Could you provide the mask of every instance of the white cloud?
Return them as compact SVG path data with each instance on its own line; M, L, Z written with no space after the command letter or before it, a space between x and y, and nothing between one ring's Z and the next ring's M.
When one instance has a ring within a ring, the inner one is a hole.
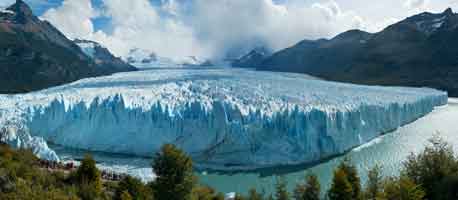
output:
M304 4L276 4L271 0L223 0L219 1L209 0L197 0L194 5L192 14L190 15L192 24L200 40L204 41L206 45L212 48L210 52L216 53L212 56L224 56L234 50L239 50L246 51L255 46L260 44L264 44L274 49L284 48L293 44L305 38L312 39L323 37L331 37L338 33L349 29L358 28L363 28L364 22L362 18L351 12L342 11L339 5L334 1L327 1L323 3L316 3L312 5Z
M97 16L96 12L93 8L90 0L65 0L60 7L56 8L52 8L46 11L42 18L49 21L53 24L57 26L67 37L72 38L86 38L90 36L94 31L93 25L91 19Z
M162 56L177 58L193 55L204 57L217 57L221 58L227 55L235 55L245 52L258 45L266 45L276 50L290 46L304 39L330 38L341 32L351 29L361 29L371 32L376 32L391 24L420 10L431 9L438 10L452 3L445 3L440 5L430 3L426 0L404 0L404 6L399 6L399 0L389 0L381 2L373 2L369 4L366 0L346 0L344 5L342 0L315 0L311 1L295 0L282 1L278 3L272 0L192 0L188 1L172 0L161 0L162 4L154 7L148 0L103 0L102 10L97 10L92 7L90 0L65 0L60 7L48 10L43 17L50 21L70 37L82 37L100 42L109 48L117 55L124 55L132 48L137 47L153 51ZM99 31L95 32L91 20L100 14L112 18L110 34ZM443 0L452 2L456 0Z
M187 10L183 13L178 1L170 0L164 2L161 7L153 7L148 0L127 1L123 0L103 0L104 5L102 11L95 10L92 6L90 0L65 0L60 7L48 10L42 17L55 25L70 38L83 38L95 40L110 48L117 55L124 55L132 48L136 47L150 50L156 52L160 55L177 59L192 55L204 57L217 57L221 58L229 54L236 55L249 50L258 45L265 45L275 49L285 48L305 38L312 39L323 37L329 37L346 30L356 28L364 28L368 24L359 16L352 12L342 10L334 0L311 4L298 3L284 4L277 4L270 0L194 0ZM91 20L100 13L111 18L112 33L108 34L101 31L95 32ZM158 12L167 12L167 16L162 15Z
M113 34L109 36L124 42L131 48L136 47L151 50L163 56L174 58L180 58L191 55L197 55L201 56L205 54L193 34L193 29L184 24L182 21L176 19L163 17L159 16L157 8L152 6L147 0L126 1L124 0L103 0L106 7L105 14L111 16L113 28ZM123 49L118 52L124 55L130 49Z
M406 0L405 4L403 5L407 8L412 10L416 10L420 9L422 10L427 8L427 5L428 1L426 0Z
M161 9L167 13L168 13L174 16L178 16L180 11L180 7L179 3L174 0L162 0L162 4Z
M5 8L9 6L15 2L14 0L3 0L1 1L0 2L0 8Z

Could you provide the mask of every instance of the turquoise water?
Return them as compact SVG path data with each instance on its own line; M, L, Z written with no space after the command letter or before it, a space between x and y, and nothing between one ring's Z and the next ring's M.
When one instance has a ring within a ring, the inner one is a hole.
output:
M359 169L363 181L365 181L367 170L377 165L382 166L383 173L387 176L392 175L397 175L402 166L402 162L411 152L419 152L428 144L428 140L435 135L438 135L448 142L451 143L458 152L458 100L454 99L450 99L449 105L438 108L426 116L393 132L380 137L354 150L343 156L338 157L314 166L306 166L286 167L250 172L230 174L224 174L212 172L199 172L197 175L202 183L209 185L224 193L233 192L245 193L251 188L255 187L257 190L269 193L273 190L275 182L278 176L283 176L288 182L290 190L297 183L303 179L306 174L311 173L318 175L324 192L331 181L333 170L344 157L349 157L352 161ZM128 173L142 178L149 181L153 176L149 167L151 162L151 158L142 158L91 152L99 163L99 167L124 173ZM72 160L81 158L85 151L78 151L55 147L59 156L65 160Z

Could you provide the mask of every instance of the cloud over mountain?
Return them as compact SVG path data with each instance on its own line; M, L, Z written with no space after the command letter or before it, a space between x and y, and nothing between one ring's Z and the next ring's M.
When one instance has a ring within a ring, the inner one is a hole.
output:
M117 55L124 55L132 48L136 47L153 51L159 55L178 59L190 55L210 58L223 58L229 55L236 56L246 52L257 46L266 46L272 49L276 50L290 46L303 39L315 39L323 37L330 37L349 29L361 29L372 32L381 30L385 26L399 19L399 15L391 15L389 9L384 20L374 20L362 14L348 5L368 4L359 0L342 1L336 0L319 0L311 1L289 0L192 0L188 1L180 0L162 0L158 2L153 2L146 0L101 0L101 5L91 5L95 1L87 0L64 0L60 6L48 10L42 17L55 25L71 38L84 38L97 41L105 45ZM427 6L427 0L406 0L403 7L410 9L418 9ZM96 30L93 20L101 17L109 19L107 30Z

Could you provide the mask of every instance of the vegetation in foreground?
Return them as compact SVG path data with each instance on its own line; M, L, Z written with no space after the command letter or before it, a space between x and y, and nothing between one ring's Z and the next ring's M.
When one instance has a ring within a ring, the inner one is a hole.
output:
M224 200L224 195L209 187L201 185L193 174L192 160L183 152L174 146L169 144L162 147L161 151L156 154L153 163L153 168L158 177L154 182L145 184L134 177L126 176L118 181L111 181L102 178L101 173L95 166L95 160L87 155L76 170L70 171L49 170L41 167L39 159L29 150L14 150L3 144L0 147L0 199L75 199L90 200L95 199L142 200ZM433 138L422 153L410 155L404 163L399 177L382 177L381 172L381 166L376 166L367 173L368 180L363 188L357 168L346 159L333 171L334 176L330 188L323 197L318 177L314 175L307 175L301 183L297 184L292 192L288 191L285 179L279 178L276 185L276 190L274 194L267 194L251 189L246 196L236 194L234 200L317 200L321 199L338 200L445 200L458 199L458 160L449 144L437 138Z

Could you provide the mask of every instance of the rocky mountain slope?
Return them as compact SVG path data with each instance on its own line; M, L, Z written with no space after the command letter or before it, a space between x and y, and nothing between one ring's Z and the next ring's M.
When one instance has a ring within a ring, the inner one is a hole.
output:
M264 59L272 55L272 51L264 47L257 47L246 54L237 59L233 61L232 61L231 65L234 67L238 67L251 68L260 66L260 65Z
M316 76L331 80L342 81L363 84L389 85L424 86L447 90L451 96L458 96L458 16L450 8L442 13L435 14L426 12L408 18L390 26L380 32L373 34L357 30L352 30L341 34L329 40L324 39L318 40L304 40L293 46L278 52L262 61L258 69L267 70L307 73Z
M49 23L34 16L29 6L21 0L17 0L16 3L0 13L0 93L15 93L32 91L74 81L82 78L109 74L118 71L129 71L134 69L130 67L113 69L111 64L100 64L96 62L90 57L85 54L74 42L65 37L62 33Z
M109 50L98 43L93 41L77 39L73 41L80 47L83 52L93 60L96 64L105 68L107 72L111 73L123 71L133 71L137 69L135 67L125 62L120 58L113 55Z

